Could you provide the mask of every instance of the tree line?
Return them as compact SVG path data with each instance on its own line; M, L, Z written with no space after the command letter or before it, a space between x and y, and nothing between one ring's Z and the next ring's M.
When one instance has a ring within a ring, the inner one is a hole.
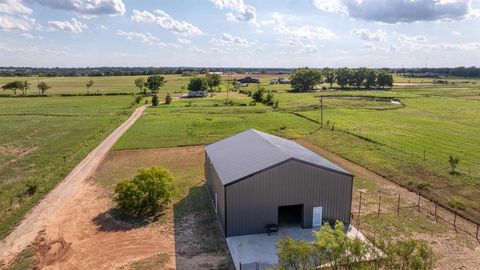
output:
M337 69L327 68L320 70L305 67L303 68L298 68L293 71L290 77L291 84L294 91L302 92L314 90L317 85L324 83L328 83L331 89L335 83L342 89L351 88L357 88L355 89L363 88L367 89L376 88L391 88L393 85L393 78L392 74L384 70L379 70L362 67L353 69L347 68L346 67Z

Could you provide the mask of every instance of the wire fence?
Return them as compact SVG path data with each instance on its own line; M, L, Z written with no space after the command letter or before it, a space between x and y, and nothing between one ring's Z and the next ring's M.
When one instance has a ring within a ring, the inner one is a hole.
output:
M275 269L275 264L268 262L258 262L244 263L240 262L239 265L239 270L264 270Z
M415 193L411 192L407 193L394 195L388 194L369 194L364 191L360 190L356 192L357 201L352 203L351 223L360 230L362 225L362 216L370 215L368 217L381 218L385 214L395 214L399 217L403 215L411 215L413 210L425 214L427 218L434 222L442 222L451 226L458 233L464 233L480 241L480 224L449 209L447 209L438 203L422 196L419 192ZM411 211L404 211L408 209Z

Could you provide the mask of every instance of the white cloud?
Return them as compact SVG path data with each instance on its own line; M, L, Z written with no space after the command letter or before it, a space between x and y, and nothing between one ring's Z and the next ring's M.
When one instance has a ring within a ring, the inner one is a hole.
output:
M232 21L239 21L256 22L256 8L251 5L245 4L243 0L210 0L216 7L222 10L225 9L231 11L226 14L227 20Z
M385 42L387 39L387 33L381 29L376 30L378 31L372 32L367 29L353 29L350 33L357 36L361 39L366 41L370 41Z
M177 42L181 43L182 44L190 44L191 42L191 40L183 38L179 38L181 37L177 38Z
M34 36L28 33L22 33L21 35L26 38L29 39L33 39L34 37Z
M206 52L206 51L195 46L193 47L192 47L188 50L191 52L195 54L205 54Z
M88 28L87 25L86 25L74 18L73 17L71 21L49 21L48 24L51 28L53 30L58 30L62 31L75 33L79 33L83 32L83 30Z
M22 1L18 0L0 0L0 12L12 15L19 14L30 14L32 13L32 9L23 5Z
M457 31L453 31L450 33L454 36L461 36L461 33Z
M31 18L29 18L25 15L20 16L16 16L4 15L0 14L0 30L9 31L29 31L33 29L34 28L40 29L40 25L37 23L35 19Z
M216 46L232 46L249 47L253 45L255 43L249 42L249 41L245 39L240 37L234 36L228 33L224 33L221 37L211 39L211 43Z
M97 26L96 29L105 31L108 30L108 27L104 25L101 24Z
M137 41L151 45L155 45L166 46L166 43L162 42L159 38L155 36L150 33L126 32L119 30L118 29L117 34L117 35L126 37L128 40Z
M314 5L320 10L326 12L330 13L347 14L348 12L346 7L342 2L341 0L313 0Z
M409 43L426 42L427 40L428 39L424 36L423 35L409 36L402 34L400 36L399 34L398 41L401 43Z
M136 22L144 22L153 23L158 25L164 29L168 30L178 35L185 37L197 36L202 34L202 31L197 27L192 24L185 21L178 21L173 18L168 14L162 10L155 10L153 14L147 11L133 10L132 20Z
M55 50L33 46L21 47L11 47L6 44L2 43L0 43L0 52L4 52L10 55L13 54L17 54L23 57L26 55L31 55L35 56L48 54L55 55L69 55L66 51L57 49Z
M312 0L315 6L320 10L326 12L342 14L347 15L353 18L358 19L388 23L409 23L419 21L456 20L460 20L473 17L480 12L471 8L471 0L361 0Z
M24 0L30 3L34 3L49 7L55 9L70 11L82 16L89 17L97 16L102 15L123 15L126 11L125 5L122 0Z

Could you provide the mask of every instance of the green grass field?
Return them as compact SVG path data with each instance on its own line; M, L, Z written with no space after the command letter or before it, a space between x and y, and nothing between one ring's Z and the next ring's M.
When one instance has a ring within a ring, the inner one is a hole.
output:
M65 176L105 137L120 123L128 117L133 108L131 96L109 96L91 97L56 97L34 98L0 98L0 154L0 238L4 237L8 232L36 202L46 194Z
M311 93L298 93L278 92L274 95L279 101L279 108L275 110L262 104L248 107L249 98L235 95L234 106L223 105L225 95L219 95L202 99L177 100L171 105L148 109L145 115L118 142L115 149L128 149L207 144L249 128L253 128L290 138L305 139L339 154L368 168L406 187L415 188L420 182L429 182L432 188L424 192L427 196L448 206L450 201L456 199L461 200L467 208L457 210L480 221L480 175L478 134L480 134L480 105L476 98L480 93L480 88L452 88L444 86L424 89L401 88L390 91L326 91ZM454 155L459 157L458 175L449 175L448 155ZM329 96L324 99L324 128L320 129L316 122L320 120L319 94ZM392 104L388 98L384 100L380 97L399 98L403 104ZM339 95L353 97L351 98L337 97Z

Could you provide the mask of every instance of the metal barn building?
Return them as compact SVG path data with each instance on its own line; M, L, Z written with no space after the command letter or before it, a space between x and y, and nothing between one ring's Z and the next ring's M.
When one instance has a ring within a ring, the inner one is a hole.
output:
M255 130L251 129L209 145L205 149L205 174L207 186L217 215L224 233L226 237L240 235L265 233L267 225L277 225L281 228L299 226L303 228L310 228L319 226L326 221L334 223L337 219L349 225L352 196L353 175L315 153L295 142Z

